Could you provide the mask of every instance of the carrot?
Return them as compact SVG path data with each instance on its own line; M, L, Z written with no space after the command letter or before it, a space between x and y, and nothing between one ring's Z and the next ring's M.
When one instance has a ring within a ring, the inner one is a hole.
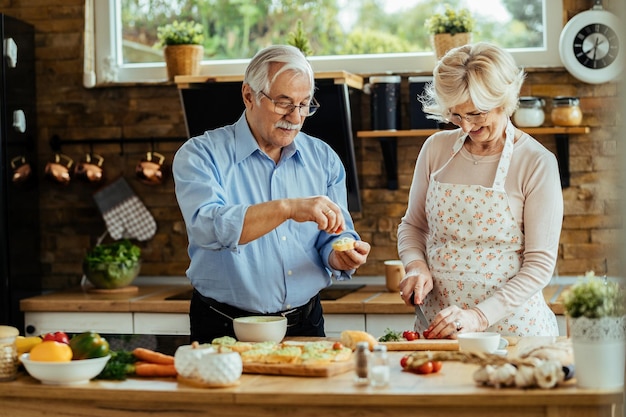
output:
M133 350L133 354L138 360L155 364L174 365L174 356L168 355L145 348L138 347Z
M175 366L172 364L164 364L141 362L135 362L135 375L143 377L173 377L177 376L177 372Z

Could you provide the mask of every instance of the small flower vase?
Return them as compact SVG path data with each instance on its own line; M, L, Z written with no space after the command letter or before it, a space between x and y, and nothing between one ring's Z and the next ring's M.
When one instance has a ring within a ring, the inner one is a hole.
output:
M626 369L626 316L620 317L606 317L591 319L584 317L570 318L570 335L574 352L575 374L577 386L584 388L601 389L623 388Z
M437 60L441 59L450 49L470 43L471 43L472 39L472 32L464 32L453 34L445 33L435 34L431 36L431 41Z

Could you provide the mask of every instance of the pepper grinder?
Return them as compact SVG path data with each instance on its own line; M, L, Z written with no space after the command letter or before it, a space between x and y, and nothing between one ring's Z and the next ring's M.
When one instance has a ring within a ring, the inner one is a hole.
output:
M355 362L355 376L354 381L356 385L369 385L369 358L370 354L368 342L359 342L356 347Z

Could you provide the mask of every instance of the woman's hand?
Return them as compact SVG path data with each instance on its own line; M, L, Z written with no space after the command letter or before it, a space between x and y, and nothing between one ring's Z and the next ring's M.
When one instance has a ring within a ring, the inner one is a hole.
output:
M407 265L405 275L399 285L400 293L401 297L407 305L415 305L422 304L425 297L433 288L433 283L432 276L425 262L421 261L413 261Z
M476 308L465 310L453 305L440 311L431 323L426 332L429 339L456 339L457 334L461 332L475 332L484 331L488 326L488 322L480 310Z

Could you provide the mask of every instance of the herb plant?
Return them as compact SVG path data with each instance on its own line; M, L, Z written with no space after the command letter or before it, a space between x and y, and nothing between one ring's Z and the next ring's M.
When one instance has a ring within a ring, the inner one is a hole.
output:
M434 34L439 34L448 33L452 35L459 33L473 32L475 22L468 9L461 9L457 12L447 4L444 13L440 14L434 14L425 21L425 26L429 33Z
M613 317L619 317L626 314L626 294L623 287L617 282L613 281L606 281L605 279L597 277L592 272L588 272L582 280L571 287L564 295L564 306L567 314L572 318L585 317L590 318Z
M157 28L157 37L159 41L157 45L161 47L169 45L202 45L204 41L204 29L201 24L190 21L184 22L175 21L173 22Z
M98 264L111 263L123 264L128 267L131 267L139 262L141 254L141 249L137 246L132 244L129 240L125 239L120 241L108 244L101 244L94 247L85 257L84 262L94 269Z

